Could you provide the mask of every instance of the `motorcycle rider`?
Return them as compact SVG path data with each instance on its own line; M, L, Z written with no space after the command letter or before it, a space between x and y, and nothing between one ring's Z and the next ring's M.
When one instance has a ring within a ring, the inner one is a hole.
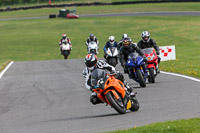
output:
M142 38L138 43L137 46L142 49L147 48L152 48L152 47L156 50L156 54L159 55L160 54L159 49L159 48L156 43L155 40L151 39L150 37L150 33L147 31L143 31L141 35L141 39ZM161 58L158 56L158 65L160 62ZM159 68L160 67L156 68L158 73L160 73Z
M70 40L69 37L66 36L66 34L62 34L62 38L60 39L59 43L61 54L62 56L62 43L66 43L65 44L69 43L71 49L70 48L69 54L71 50L72 49L72 45Z
M86 46L88 46L89 42L93 41L97 43L98 46L99 44L99 42L97 38L95 37L97 36L93 36L95 35L91 33L88 38L86 42Z
M128 36L129 35L125 33L122 35L122 39L119 41L118 45L118 49L119 51L123 43L123 40L126 38L130 38L130 42L131 40L132 39Z
M94 54L88 54L85 58L84 60L86 67L83 71L83 76L85 79L85 87L92 92L90 97L90 101L93 105L94 104L102 103L102 101L98 98L96 93L91 91L94 89L93 88L91 84L91 74L93 70L97 69L101 69L106 70L113 73L116 73L116 72L115 68L104 61L102 60L98 60L97 56ZM124 83L125 88L126 86L127 92L131 95L129 96L133 96L136 95L132 92L133 88L132 86L131 88L125 80L124 77L121 73L117 73L116 76L115 77Z
M113 36L109 36L109 38L107 39L109 39L105 45L103 51L104 49L104 57L106 60L106 50L110 47L116 47L117 49L117 42L115 41L115 37Z
M136 43L134 43L129 39L131 38L126 38L123 40L123 44L121 48L120 49L120 62L123 68L124 68L124 72L127 73L129 74L129 78L130 76L130 74L128 72L128 67L127 69L126 63L128 59L128 55L131 53L136 51L137 52L143 57L145 62L146 62L146 57L142 51L139 47L137 47ZM145 65L146 64L142 65L145 75L147 75L147 70Z

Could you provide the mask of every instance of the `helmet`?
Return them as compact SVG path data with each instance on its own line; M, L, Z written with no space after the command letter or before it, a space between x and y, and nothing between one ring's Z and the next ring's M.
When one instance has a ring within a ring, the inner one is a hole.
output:
M90 35L89 37L92 42L93 40L94 42L95 38L94 34L90 34Z
M131 42L130 38L126 37L128 38L124 38L123 43L124 48L125 47L128 47L129 46Z
M129 35L125 33L124 35L123 33L122 39L129 37L127 36Z
M84 62L85 60L85 64L89 70L92 70L90 71L94 70L95 67L98 59L97 60L97 56L94 54L88 54L85 58Z
M113 36L109 36L109 41L111 45L114 45L115 37Z
M147 31L143 31L141 35L143 42L148 42L150 39L150 33Z
M65 39L66 38L66 34L62 34L62 38Z

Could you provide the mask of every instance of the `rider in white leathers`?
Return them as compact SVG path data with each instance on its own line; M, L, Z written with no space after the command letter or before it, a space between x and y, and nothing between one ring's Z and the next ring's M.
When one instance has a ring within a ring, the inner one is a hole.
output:
M92 91L93 87L92 89L91 80L91 72L96 69L99 68L97 69L102 69L107 70L111 72L116 72L115 68L107 63L105 61L101 60L98 61L97 56L94 54L89 54L85 57L85 61L84 59L86 66L86 67L83 71L83 75L85 79L85 86L88 90ZM127 82L125 80L123 75L119 73L117 73L116 78L123 82L128 92L131 93L133 89L133 88L129 86ZM96 93L94 92L93 92L90 97L90 103L91 101L93 105L94 104L102 103L102 101L98 98ZM134 93L133 94L134 96Z

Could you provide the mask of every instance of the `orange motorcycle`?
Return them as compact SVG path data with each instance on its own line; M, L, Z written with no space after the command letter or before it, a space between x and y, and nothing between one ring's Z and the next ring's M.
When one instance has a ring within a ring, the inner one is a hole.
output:
M121 114L125 114L127 110L136 111L139 109L139 103L135 95L130 97L130 93L129 95L124 85L120 80L116 78L117 73L111 73L113 74L107 73L105 72L107 71L100 69L95 69L91 74L91 83L94 89L92 90L97 93L97 97L103 102L109 105L114 108L117 112Z

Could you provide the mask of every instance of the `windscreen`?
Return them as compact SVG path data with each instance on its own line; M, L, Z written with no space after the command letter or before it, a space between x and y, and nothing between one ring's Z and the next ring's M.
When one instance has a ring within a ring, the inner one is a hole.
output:
M105 70L99 69L95 69L91 74L91 85L93 86L97 86L97 82L101 79L103 80L105 78L106 74Z
M147 49L143 49L143 51L145 54L149 54L153 53L153 48L145 48Z
M130 54L129 54L128 58L134 60L132 61L136 61L137 56L138 58L138 53L134 52Z

